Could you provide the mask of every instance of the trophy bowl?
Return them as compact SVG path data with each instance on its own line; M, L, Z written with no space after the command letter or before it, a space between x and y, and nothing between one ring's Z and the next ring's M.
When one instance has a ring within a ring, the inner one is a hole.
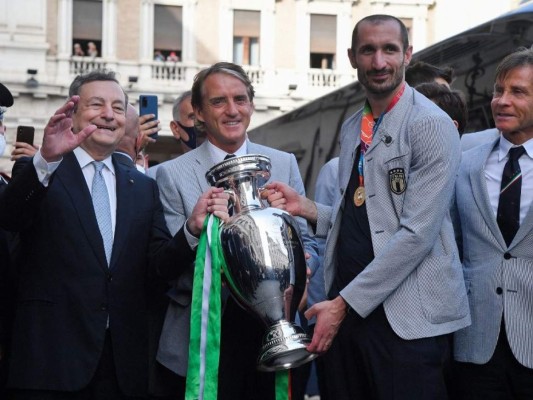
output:
M306 262L298 224L290 214L280 209L265 206L260 197L260 191L270 177L271 162L268 157L261 155L248 155L229 159L213 166L206 174L206 178L212 186L223 187L230 196L230 203L233 208L233 216L221 227L220 234L221 244L227 269L225 278L232 294L238 303L260 320L267 329L265 333L257 364L258 369L264 371L274 371L296 367L314 359L317 355L307 351L306 347L311 341L310 337L294 322L299 304L304 293L306 281Z

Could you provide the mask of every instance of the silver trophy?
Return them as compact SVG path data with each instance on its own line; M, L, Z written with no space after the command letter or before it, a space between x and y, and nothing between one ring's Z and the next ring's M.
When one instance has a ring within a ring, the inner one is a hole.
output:
M297 309L304 292L306 281L306 262L298 224L290 214L282 210L265 206L260 198L260 191L270 177L271 162L268 157L261 155L247 155L229 159L217 164L206 173L206 178L212 186L223 187L230 196L230 204L233 208L233 215L228 222L223 225L220 231L221 244L228 271L227 281L232 294L239 304L259 318L267 328L258 360L258 369L264 371L274 371L297 367L315 358L317 355L309 352L305 349L312 339L294 322Z

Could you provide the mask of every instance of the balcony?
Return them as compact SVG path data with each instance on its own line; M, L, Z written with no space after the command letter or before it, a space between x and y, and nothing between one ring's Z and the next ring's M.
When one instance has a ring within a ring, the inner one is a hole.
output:
M69 69L70 75L74 77L78 75L82 74L98 69L106 69L107 64L105 60L101 58L86 57L78 56L72 56L69 65Z
M75 76L97 69L107 69L116 71L121 84L131 92L149 92L174 95L191 88L194 77L200 70L208 66L187 62L114 60L104 58L80 57L73 56L66 58L50 56L47 59L47 73L46 82L52 85L59 85L67 87ZM271 98L288 96L288 87L297 87L296 91L291 92L292 96L304 100L310 100L350 83L355 80L355 74L353 70L345 72L329 69L311 69L301 70L281 68L277 69L267 69L257 66L248 66L243 66L256 90L258 96L264 95ZM135 81L128 80L131 76L138 77Z
M186 68L183 64L178 62L158 61L154 61L151 65L151 79L158 82L170 83L171 82L179 81L186 82Z
M331 69L318 69L310 69L308 73L308 85L312 87L337 88L340 86L341 74Z

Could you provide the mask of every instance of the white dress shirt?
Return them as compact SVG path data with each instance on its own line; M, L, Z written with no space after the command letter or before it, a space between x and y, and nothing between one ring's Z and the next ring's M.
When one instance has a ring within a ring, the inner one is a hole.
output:
M102 171L108 192L111 211L112 229L114 235L116 223L116 207L117 203L116 194L116 183L115 172L111 155L107 158L101 161L107 166ZM49 181L51 176L59 166L62 160L56 162L48 163L42 156L39 150L34 157L33 162L37 172L38 179L44 186L48 186ZM91 162L95 161L87 152L80 147L78 147L73 151L82 170L87 185L90 193L92 190L92 183L95 170Z

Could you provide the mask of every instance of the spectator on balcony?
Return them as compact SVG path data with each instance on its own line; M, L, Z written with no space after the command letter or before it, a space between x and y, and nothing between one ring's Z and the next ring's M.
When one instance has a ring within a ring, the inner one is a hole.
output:
M98 56L98 50L94 42L88 42L87 47L87 55L93 58L99 57Z
M165 57L164 56L161 52L162 51L156 50L154 53L154 61L165 61Z
M167 55L167 61L174 62L179 62L180 60L179 56L177 56L176 52L172 51L172 53L171 51L168 57Z
M85 56L85 54L80 44L81 43L74 43L73 48L73 55L76 56L81 56L81 57Z

